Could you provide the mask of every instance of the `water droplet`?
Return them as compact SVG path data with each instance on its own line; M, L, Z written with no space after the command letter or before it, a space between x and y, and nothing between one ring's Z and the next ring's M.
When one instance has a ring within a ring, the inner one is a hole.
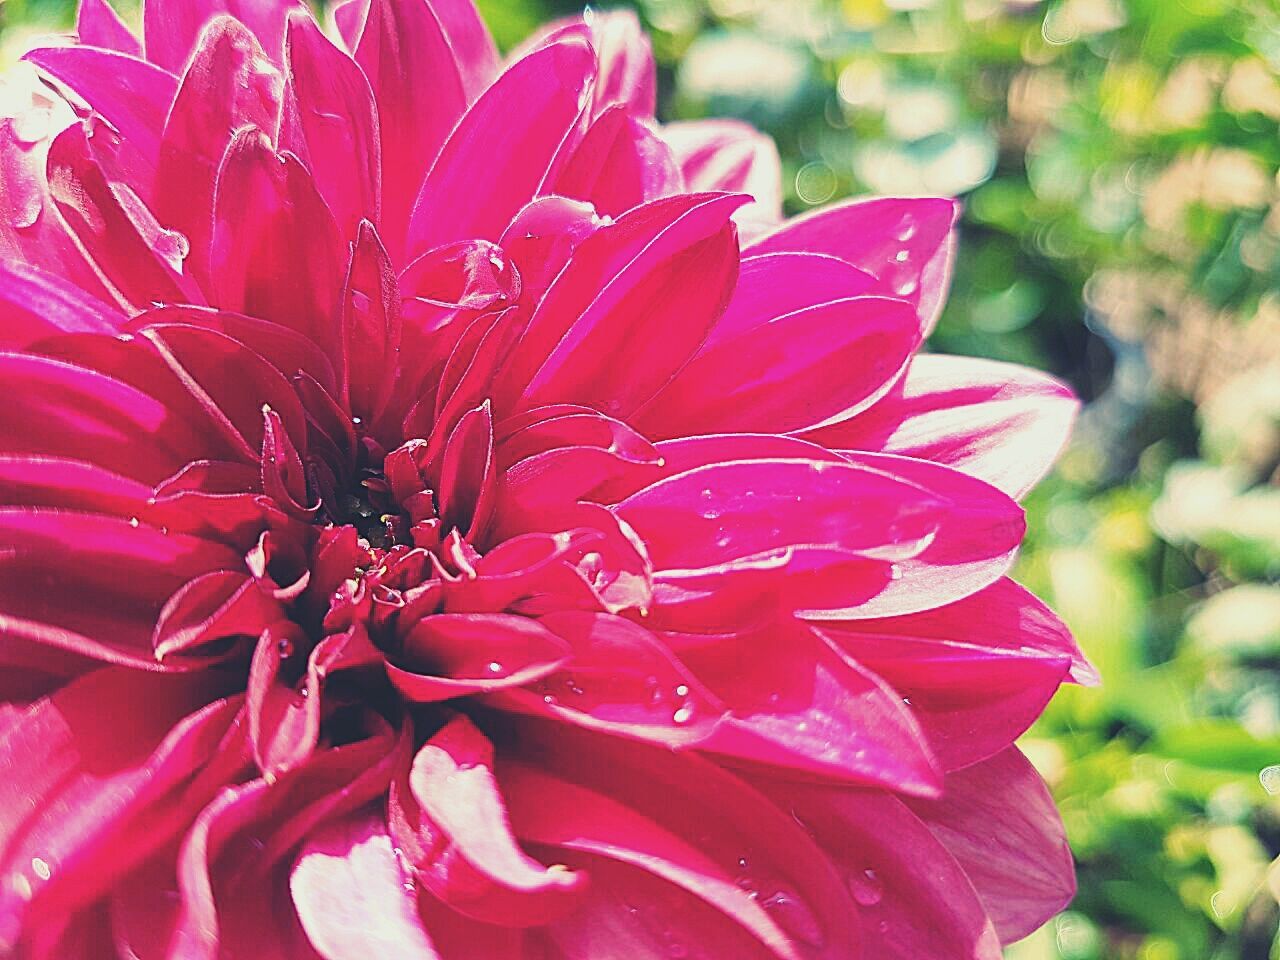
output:
M188 238L182 233L178 231L161 229L151 246L155 252L166 261L177 272L181 271L183 261L190 255L190 244Z
M1271 795L1275 795L1280 794L1280 764L1269 766L1260 771L1259 776L1260 783L1266 792Z
M875 870L869 868L857 873L851 874L848 879L849 890L856 902L865 907L872 907L878 905L883 897L883 883L878 876Z
M889 573L890 579L895 581L900 580L902 576L902 572L898 564L891 564Z
M31 868L33 872L39 879L47 881L50 877L51 873L51 869L47 861L39 857L34 857L31 862Z
M778 924L792 939L814 947L822 947L825 941L821 926L808 906L797 895L782 889L761 900L761 904L771 915Z
M918 288L918 282L914 279L907 279L898 284L894 287L894 291L897 296L904 297L908 297L914 294Z
M286 659L294 655L295 649L293 642L287 638L282 638L277 641L277 653L281 659Z
M681 697L687 697L689 693L689 687L684 684L676 685L675 692L676 696Z
M899 251L894 258L897 263L906 263L908 260L910 255L908 251L904 249Z
M910 240L916 233L916 225L908 218L903 220L901 225L897 234L897 239L904 243Z
M503 665L497 661L490 661L486 666L486 670L489 674L497 676L504 673Z
M675 711L672 718L673 722L678 725L682 725L688 723L695 712L691 704L684 704Z
M140 526L140 522L139 518L135 516L136 517L130 517L128 522L131 527L136 529Z
M354 415L351 419L352 424L356 426L360 426L363 422L362 418Z
M558 702L557 698L552 695L548 694L543 696L543 701L546 705L553 706L557 704Z

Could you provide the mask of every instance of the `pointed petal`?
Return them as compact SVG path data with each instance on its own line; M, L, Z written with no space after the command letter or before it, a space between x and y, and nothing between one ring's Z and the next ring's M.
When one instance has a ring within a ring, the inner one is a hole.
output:
M142 53L141 43L133 34L107 0L81 0L77 11L76 34L80 44L113 50L140 58Z
M738 261L736 235L728 217L745 200L741 196L705 194L666 198L640 206L583 242L542 300L509 363L508 384L522 389L521 406L556 403L582 403L623 419L654 395L700 346L726 304L736 279ZM625 376L619 376L616 358L624 353L629 359Z
M353 59L327 39L310 15L300 13L290 17L286 45L286 80L281 107L279 148L296 154L310 170L319 191L334 214L343 238L354 238L361 219L378 223L382 172L380 131L372 91L366 76Z
M466 93L459 64L434 5L423 0L371 0L353 56L369 80L377 106L381 139L382 181L382 218L379 225L381 235L396 262L402 262L407 227L422 181L466 108Z
M25 349L42 339L65 333L93 333L113 335L123 326L126 317L113 307L87 294L78 286L59 276L20 262L0 262L0 347L7 349Z
M199 34L198 43L186 68L163 130L154 191L155 210L162 223L185 234L192 256L192 267L203 284L209 262L215 188L219 167L236 131L245 126L275 129L280 77L252 33L238 21L224 16L211 21Z
M345 251L334 220L305 168L289 153L277 155L263 132L248 127L236 134L219 170L215 205L211 274L221 308L249 314L285 325L304 334L328 351L335 351L338 340L338 308L346 260Z
M866 408L888 390L919 344L917 314L907 302L878 297L858 297L810 306L722 340L698 353L638 416L637 427L659 437L740 431L783 433L801 429L849 410Z
M892 960L998 960L1002 956L998 937L963 869L921 821L900 800L886 792L838 788L758 778L753 783L802 823L846 877L864 930L866 956Z
M411 257L450 241L475 238L497 240L516 214L538 194L564 139L579 117L582 97L591 80L594 66L590 49L582 42L564 42L545 47L514 64L478 99L453 131L418 193L409 227L408 251ZM494 142L503 142L503 150L493 150Z
M722 190L750 194L757 203L741 211L743 216L771 225L782 218L782 168L777 148L772 138L740 120L718 119L670 123L662 127L661 136L672 149L688 189L698 191Z
M1043 781L1019 751L1012 747L991 759L948 775L942 798L935 800L910 799L906 803L962 865L992 919L1003 943L1007 944L1024 937L1070 903L1076 889L1073 860L1058 813Z
M454 55L468 101L473 103L499 74L499 58L496 46L473 0L432 0L432 8L439 21Z
M852 200L792 219L750 245L752 254L791 251L821 252L837 256L878 277L882 294L909 299L919 309L923 334L933 330L950 280L950 265L956 248L950 232L959 214L959 205L953 200L937 198L882 198Z
M210 20L220 15L229 14L247 27L272 60L278 63L281 58L286 20L291 10L306 9L300 0L144 0L143 23L146 53L149 60L174 73L180 72L199 36Z
M24 59L34 64L44 73L71 90L111 124L145 160L149 167L155 168L160 154L160 135L179 86L174 75L127 52L83 46L37 48L24 55ZM105 0L91 0L90 4L81 6L82 17L88 5L105 6Z
M555 182L555 193L590 202L600 214L616 217L640 203L679 192L683 184L670 149L659 137L648 122L637 117L626 106L614 105L595 119L580 142L575 147Z
M898 560L893 581L881 593L855 610L829 610L825 613L807 612L816 619L858 619L893 616L931 609L962 599L995 582L1008 571L1026 530L1023 510L1005 494L986 483L949 468L926 461L884 454L850 453L844 457L850 463L890 474L929 493L945 506L934 515L938 525L933 539L918 554Z
M867 410L847 420L808 432L806 438L833 448L881 451L942 463L987 481L1019 500L1046 474L1065 445L1080 404L1066 385L1030 369L993 361L927 354L914 359L898 389Z

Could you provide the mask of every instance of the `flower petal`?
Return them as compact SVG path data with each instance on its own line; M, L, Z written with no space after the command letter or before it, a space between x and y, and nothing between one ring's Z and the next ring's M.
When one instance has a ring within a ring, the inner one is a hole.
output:
M833 448L881 451L942 463L987 481L1019 500L1048 472L1065 444L1080 404L1068 387L1049 377L1019 366L992 361L925 354L914 359L897 390L867 410L849 419L805 433L806 438Z
M574 148L564 168L556 179L555 193L590 202L600 214L616 217L640 203L678 192L683 184L670 149L648 122L636 116L625 106L615 104L594 120L581 140Z
M857 905L867 956L891 960L999 960L1001 954L999 939L963 869L923 823L897 798L886 792L838 788L758 778L753 782L782 808L800 821L844 874Z
M919 344L918 323L914 309L904 301L878 297L858 297L818 304L778 317L701 350L638 416L637 427L659 437L740 431L784 433L805 428L846 411L865 408L886 392Z
M81 0L77 9L76 32L77 38L81 44L109 49L140 58L142 53L141 44L106 0Z
M1076 889L1072 857L1061 821L1045 785L1029 762L1012 747L981 763L949 774L940 800L908 799L906 803L963 866L1004 943L1011 943L1031 933L1070 902Z
M835 255L876 276L881 283L880 293L910 300L920 312L922 333L927 334L935 325L950 279L950 268L956 248L950 232L959 214L959 203L943 198L878 198L854 200L832 206L790 220L750 245L752 254L789 251L817 252Z
M318 189L335 216L342 237L353 238L361 219L378 222L382 172L379 124L371 88L362 70L348 55L327 39L310 15L301 13L290 16L286 44L286 80L280 113L279 148L296 154L311 172Z
M468 104L460 64L433 4L419 0L370 0L353 56L370 82L376 104L381 138L382 184L382 218L379 223L381 237L398 263L402 260L408 222L424 178Z
M450 135L419 191L409 225L408 250L410 257L450 241L475 238L497 240L519 210L536 197L559 152L562 141L580 116L582 97L590 82L594 65L589 47L577 41L549 45L510 66L477 100ZM504 149L492 149L499 140Z
M438 957L417 910L416 901L395 852L384 820L370 811L331 821L308 837L288 877L292 901L307 937L325 960L369 960L372 956L389 960L433 960Z
M175 73L182 69L200 33L212 19L227 13L249 28L273 62L280 62L287 16L291 11L305 8L299 0L144 0L143 25L146 51L148 59Z
M757 202L743 210L741 215L770 226L782 218L782 167L777 148L772 138L744 122L728 119L671 122L662 127L661 136L672 149L688 189L696 191L722 190L750 194Z

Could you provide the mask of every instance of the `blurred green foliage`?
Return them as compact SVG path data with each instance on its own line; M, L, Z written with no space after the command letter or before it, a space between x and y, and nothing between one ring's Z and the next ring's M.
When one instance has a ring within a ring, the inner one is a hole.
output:
M1101 689L1064 689L1023 744L1056 792L1079 864L1080 894L1071 910L1010 951L1013 960L1280 960L1280 584L1280 136L1280 5L1274 0L632 0L655 34L665 119L729 114L755 122L780 142L792 213L858 192L955 194L964 197L963 241L951 298L932 348L1030 363L1068 379L1089 403L1061 469L1027 503L1033 524L1018 572L1063 614L1104 676ZM502 47L509 48L539 23L577 8L572 0L478 0ZM17 47L28 24L64 26L72 16L70 0L0 0L0 45Z

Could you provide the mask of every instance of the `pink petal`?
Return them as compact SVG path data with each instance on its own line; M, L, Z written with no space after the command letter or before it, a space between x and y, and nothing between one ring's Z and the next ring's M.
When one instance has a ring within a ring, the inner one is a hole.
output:
M374 424L386 408L394 382L391 372L396 368L401 342L400 291L390 260L375 230L367 220L359 224L342 293L342 332L344 347L340 354L347 364L343 374L343 396L352 414L367 423Z
M641 203L678 192L682 186L680 173L669 148L660 138L648 122L633 115L626 106L617 105L609 108L595 119L573 151L555 183L555 193L590 202L600 214L615 217Z
M381 138L382 182L382 219L379 224L381 236L398 263L404 248L407 226L424 177L466 108L467 102L461 67L434 5L420 0L371 0L354 52L355 59L369 80L377 106Z
M378 222L382 172L379 124L371 88L363 72L350 57L327 39L310 15L300 13L290 17L286 45L286 79L280 115L279 148L296 154L311 172L318 189L335 216L342 237L353 238L361 219Z
M865 940L865 956L891 960L1000 960L1000 941L963 869L926 827L901 801L888 793L758 779L754 783L805 826L843 874L855 900Z
M774 319L812 306L867 294L878 283L873 276L836 257L814 253L781 253L743 256L735 290L726 310L708 336L704 350L724 340L764 326Z
M403 784L393 786L393 837L398 823L417 831L409 846L419 851L412 859L417 878L432 894L466 915L507 926L525 926L561 915L579 903L587 877L559 867L547 867L525 854L512 834L503 797L494 776L493 746L465 716L456 715L422 747L415 757L407 780L408 794L398 792Z
M220 16L207 24L199 35L198 43L186 68L166 122L160 146L154 193L156 214L167 227L180 231L187 239L193 269L203 284L208 271L216 184L219 167L236 131L245 126L274 130L278 108L280 77L252 33L236 20ZM234 309L229 303L217 305Z
M507 769L541 773L545 785L549 776L577 784L576 796L597 795L614 803L543 805L540 791L508 791L517 836L543 840L571 856L580 835L583 849L642 868L643 872L625 871L643 901L651 903L646 873L679 884L699 898L691 902L684 896L661 895L658 917L670 919L694 956L701 949L718 957L716 936L743 923L782 957L789 954L758 922L757 904L799 955L816 960L837 960L858 955L857 933L852 922L853 901L844 883L821 851L795 821L738 778L695 754L637 743L529 718L516 725L510 742L499 758L499 778L506 789ZM648 927L613 898L627 901L605 861L593 858L588 865L595 885L619 891L568 917L576 938L595 934L594 944L609 943L613 932L625 933L627 945L644 945L636 955L647 958L656 947L665 950L662 925ZM745 952L725 956L751 956L752 939L731 938L730 946L744 945ZM591 957L589 939L570 956ZM718 880L731 877L736 890L723 890ZM715 912L703 913L698 901L715 903ZM626 816L636 829L622 829L618 816Z
M81 288L61 277L20 262L6 262L0 265L0 345L7 349L26 349L42 339L64 333L83 333L114 334L124 323L125 317L113 307L85 293Z
M875 552L890 547L914 552L936 527L938 501L917 487L865 466L819 461L769 459L715 464L686 472L647 487L614 508L618 515L639 532L657 569L688 569L720 564L781 549L827 546L850 552Z
M66 86L117 129L127 142L140 153L149 167L155 168L160 152L160 135L178 88L175 75L139 58L137 54L92 46L43 47L29 51L23 57L59 83ZM92 0L81 6L81 16L94 5L108 9L104 0Z
M138 310L157 302L202 302L203 297L183 269L184 242L164 228L121 174L129 147L100 120L91 119L82 124L74 124L57 136L48 153L48 175L51 195L63 217L103 281L122 304Z
M238 132L227 151L218 174L210 271L220 307L250 314L293 328L331 350L338 341L337 310L346 260L344 246L332 217L306 169L290 154L276 155L263 132L248 127Z
M563 669L525 687L500 694L494 701L514 711L551 717L589 729L678 747L704 743L724 713L724 708L651 632L632 622L613 615L582 611L563 611L540 617L539 623L566 641L574 654Z
M736 336L729 336L700 351L639 415L636 425L650 434L663 437L739 431L782 433L801 429L848 410L865 408L886 392L920 342L915 311L903 301L877 297L858 297L814 305L776 318Z
M662 387L697 349L726 304L737 274L737 240L728 218L744 199L738 196L702 194L666 198L639 206L583 242L542 300L508 365L508 383L523 388L522 406L555 403L582 403L623 419ZM615 358L624 353L629 358L625 376L620 376Z
M771 137L740 121L726 120L689 121L667 124L662 127L661 136L672 149L687 187L696 191L722 190L750 194L757 203L743 210L741 215L771 225L782 218L782 169L777 147Z
M949 282L955 246L950 233L960 209L955 201L938 198L876 198L853 200L792 219L750 245L752 254L790 251L827 253L841 258L879 278L883 294L909 299L920 311L922 331L926 335L935 325Z
M946 770L975 763L1004 749L1032 723L1069 672L1080 682L1096 682L1096 675L1059 619L1031 594L1006 578L960 601L929 611L895 618L825 623L820 629L853 658L886 678L910 702ZM972 636L973 623L983 624L981 636Z
M299 0L145 0L143 15L146 53L148 59L175 73L183 67L200 33L212 19L224 14L232 16L251 30L272 61L280 62L286 21L290 11L306 9Z
M106 0L81 0L77 11L76 34L80 44L109 49L140 58L142 53L141 44Z
M549 173L563 140L580 116L581 99L591 79L594 66L590 49L582 42L563 42L542 48L511 66L473 105L449 137L419 191L409 226L408 252L412 256L450 241L477 238L497 241L516 213L536 196ZM494 142L503 142L503 150L493 150Z
M289 884L293 903L303 928L315 949L327 960L367 960L372 957L394 960L426 960L437 957L416 907L416 896L411 892L382 818L367 812L332 821L308 837L289 876Z
M920 552L897 562L894 579L873 599L857 607L844 610L809 611L816 619L861 619L915 613L959 600L993 583L1007 572L1025 531L1025 517L1017 504L996 488L960 472L931 462L884 454L848 453L844 458L851 463L890 474L932 495L947 506L934 515L939 524L931 542Z
M470 0L431 0L432 9L439 21L454 55L468 100L474 102L487 86L491 84L499 73L499 56L493 40L475 4Z
M716 697L722 699L727 717L699 747L749 765L763 764L829 779L883 786L903 792L935 796L941 784L940 771L921 729L896 692L876 674L843 655L804 626L780 618L777 623L729 641L695 646L680 652L685 663Z
M428 617L418 623L405 638L399 666L387 663L389 678L405 696L416 702L432 702L474 693L489 692L534 681L559 669L566 662L570 651L565 642L532 619L506 614L444 614Z
M453 430L444 448L438 499L442 530L457 529L470 542L482 539L492 514L497 476L493 447L493 424L488 402L463 416Z
M224 692L217 681L198 677L162 677L113 668L88 674L27 708L0 739L0 763L9 774L0 790L0 861L9 880L0 894L0 940L10 945L23 933L37 941L70 913L88 905L135 865L176 835L214 791L239 770L240 759L218 760L219 745L240 704L234 700L211 700Z
M1054 379L1025 368L993 361L925 354L913 360L898 389L871 408L848 420L808 432L807 438L831 447L889 452L942 463L983 479L1019 500L1047 473L1066 442L1080 404L1067 387Z
M1047 789L1032 766L1014 747L985 761L948 775L942 798L935 800L910 799L906 803L962 865L993 922L1002 942L1008 944L1029 934L1072 901L1076 888L1072 858L1060 819Z
M318 956L310 946L289 902L288 874L279 868L291 852L322 823L360 808L386 791L392 769L411 745L407 726L398 736L381 721L368 717L365 729L353 731L364 738L314 754L306 763L273 781L258 779L224 790L203 810L186 835L178 860L179 911L168 954L194 960L209 960L228 955L242 955L269 960L303 960Z

